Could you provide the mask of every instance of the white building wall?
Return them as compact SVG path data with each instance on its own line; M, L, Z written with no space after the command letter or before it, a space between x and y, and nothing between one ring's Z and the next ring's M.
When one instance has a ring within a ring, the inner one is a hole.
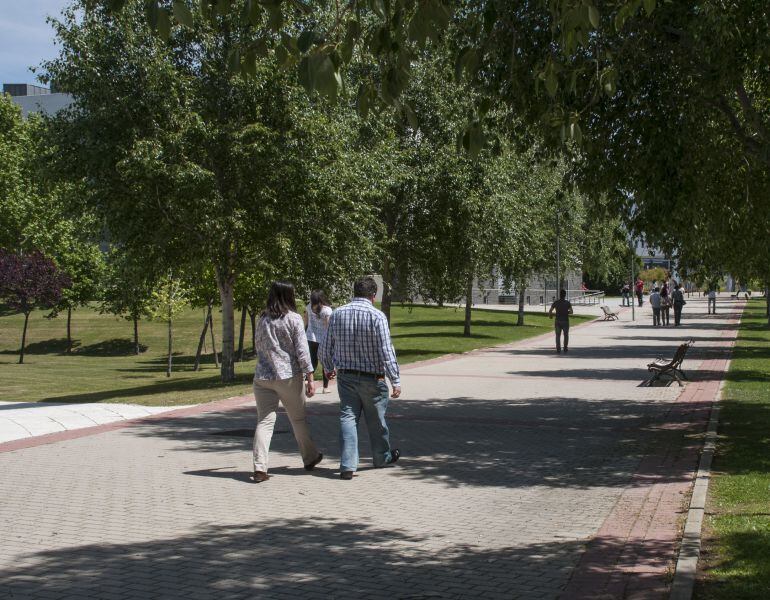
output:
M30 113L42 113L51 115L69 106L73 102L73 98L70 94L62 93L54 93L50 94L46 94L26 96L11 96L14 103L21 107L23 117L27 117Z

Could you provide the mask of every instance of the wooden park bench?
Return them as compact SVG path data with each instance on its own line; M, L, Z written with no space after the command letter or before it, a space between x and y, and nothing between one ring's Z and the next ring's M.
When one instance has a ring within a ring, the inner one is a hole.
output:
M688 380L681 366L689 348L694 344L694 339L688 341L679 345L672 359L668 360L660 357L648 365L648 371L654 373L647 383L649 385L658 380L661 376L666 375L675 380L682 386L682 379Z
M605 305L602 305L601 308L604 314L604 321L611 321L619 319L618 314L619 313L611 311L609 307Z

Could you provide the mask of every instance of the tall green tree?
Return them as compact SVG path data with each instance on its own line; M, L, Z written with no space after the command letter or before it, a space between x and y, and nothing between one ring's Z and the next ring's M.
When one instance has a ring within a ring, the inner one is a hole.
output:
M0 98L0 247L15 251L26 246L30 231L28 215L33 209L35 192L31 177L31 168L30 154L31 142L29 129L21 116L21 111L11 100L10 96L3 94Z
M356 174L347 167L344 126L331 111L315 110L290 75L258 56L261 27L241 20L238 12L217 12L187 28L174 28L165 41L154 36L145 21L141 2L129 2L121 14L113 16L104 4L75 0L55 27L63 49L59 58L46 66L51 77L75 96L74 108L62 118L61 152L72 159L71 167L90 188L86 198L104 217L111 236L130 249L150 248L150 257L176 269L207 262L214 270L222 311L222 379L229 382L234 376L234 303L238 275L259 265L268 273L305 281L314 270L329 281L364 270L370 256L368 205L357 202ZM234 74L227 64L248 62L249 78ZM255 54L241 53L252 42ZM245 2L233 2L242 9Z
M158 274L147 267L144 261L132 255L120 248L112 248L107 255L104 273L100 281L100 312L116 315L132 322L133 328L133 342L134 354L138 355L142 350L139 335L139 321L143 318L151 316L153 292L158 286Z

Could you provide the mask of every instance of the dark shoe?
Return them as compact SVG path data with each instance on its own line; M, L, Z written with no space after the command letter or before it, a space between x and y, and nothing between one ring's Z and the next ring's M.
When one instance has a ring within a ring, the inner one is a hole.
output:
M556 351L559 355L561 353L561 349L557 348Z
M344 480L352 480L353 476L353 472L351 471L344 471L340 473L340 478Z
M564 349L564 353L567 353L568 352L568 348L565 347Z
M256 482L254 483L259 483L267 481L270 477L266 472L258 471L254 471L253 475L251 477L252 481Z
M391 450L391 459L388 464L393 464L395 463L399 460L400 456L400 450L398 449L395 449Z
M308 464L304 465L305 470L307 471L311 471L321 462L323 458L323 454L319 453L316 459L312 462Z

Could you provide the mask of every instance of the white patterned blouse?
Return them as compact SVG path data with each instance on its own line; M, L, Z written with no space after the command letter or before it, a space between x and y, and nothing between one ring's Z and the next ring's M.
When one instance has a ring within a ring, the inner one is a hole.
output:
M311 363L308 344L302 317L297 312L290 312L280 318L274 319L264 314L260 317L255 334L255 345L257 357L257 363L254 380L277 380L288 379L296 375L309 373L313 371Z

